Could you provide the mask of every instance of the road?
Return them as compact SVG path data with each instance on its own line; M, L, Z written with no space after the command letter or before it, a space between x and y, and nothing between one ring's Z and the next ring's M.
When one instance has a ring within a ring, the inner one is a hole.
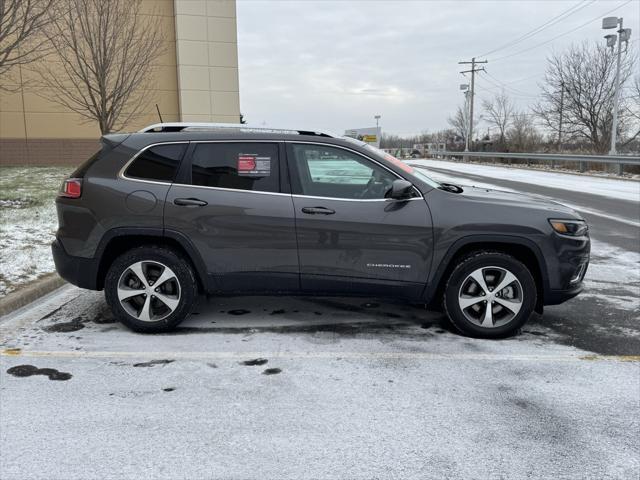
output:
M376 299L314 298L201 298L195 314L174 333L159 335L134 334L113 321L101 294L67 286L0 321L0 479L173 479L228 478L284 479L447 478L638 478L640 472L640 335L638 304L640 254L616 236L633 235L633 218L621 218L607 235L606 218L593 216L594 254L585 294L561 306L547 308L543 316L535 315L518 336L500 341L471 340L453 332L441 314ZM577 205L579 200L599 211L609 211L601 198L581 198L558 192ZM462 178L462 172L440 169L441 178ZM502 187L542 192L534 186L506 184ZM611 209L614 217L626 215L623 204Z

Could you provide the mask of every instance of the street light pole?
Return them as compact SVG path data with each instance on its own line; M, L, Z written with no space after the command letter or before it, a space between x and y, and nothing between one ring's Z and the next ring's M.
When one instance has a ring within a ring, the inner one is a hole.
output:
M467 84L460 84L460 90L463 91L465 98L464 106L466 115L469 115L468 107L468 103L469 85ZM469 152L469 135L468 133L464 135L465 139L465 152ZM468 128L468 124L464 126ZM464 122L464 115L462 119Z
M611 143L609 155L616 155L616 146L618 118L620 87L620 75L622 47L622 42L627 43L631 35L631 29L623 29L623 17L605 17L602 22L602 29L609 29L618 28L617 33L617 51L614 100L611 137ZM607 40L607 45L615 49L616 35L612 34L604 36Z
M381 133L379 125L379 121L381 117L381 115L375 115L374 117L376 121L376 136L377 142L376 146L379 147L380 147L381 143Z
M615 82L614 107L613 114L611 138L611 147L609 153L611 155L616 155L617 126L618 120L619 90L621 58L621 51L623 28L623 18L619 18L619 22L620 30L618 31L617 58L617 64Z
M466 90L464 93L465 97L465 101L464 105L466 110L466 114L470 117L472 114L469 109L470 109L470 105L469 98L470 91ZM467 132L465 136L465 152L469 151L470 140L469 139L471 135L470 126L471 125L467 125Z

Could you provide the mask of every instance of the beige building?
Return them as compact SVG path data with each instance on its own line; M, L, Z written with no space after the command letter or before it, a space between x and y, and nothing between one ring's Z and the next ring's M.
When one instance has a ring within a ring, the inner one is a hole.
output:
M146 125L159 122L156 103L165 121L188 121L238 123L240 118L236 16L236 0L143 0L144 12L159 17L166 45L164 53L155 63L147 95L146 110L124 127L123 131L135 131ZM12 75L15 79L10 92L0 89L0 165L31 164L79 163L95 150L100 133L97 123L86 119L62 106L47 99L42 91L36 93L31 86L29 68L21 68ZM47 56L47 61L56 61Z

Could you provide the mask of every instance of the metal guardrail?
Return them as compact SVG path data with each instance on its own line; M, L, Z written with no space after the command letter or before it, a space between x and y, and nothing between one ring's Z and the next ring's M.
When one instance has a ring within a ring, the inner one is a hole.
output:
M640 157L636 156L612 155L581 155L559 154L531 153L513 153L491 152L456 152L445 151L441 152L431 152L428 156L459 157L463 158L466 157L491 158L504 159L537 160L551 162L553 168L556 162L575 162L580 164L580 171L585 171L585 163L601 163L614 164L618 165L618 174L623 175L623 165L640 166Z

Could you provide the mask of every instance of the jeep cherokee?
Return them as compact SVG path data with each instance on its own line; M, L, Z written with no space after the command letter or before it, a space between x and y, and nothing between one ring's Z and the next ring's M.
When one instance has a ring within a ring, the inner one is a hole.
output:
M423 172L361 141L314 131L253 128L240 125L179 123L154 124L136 133L103 135L101 149L64 181L56 201L59 226L52 248L56 269L65 280L82 288L105 291L106 300L116 317L133 330L144 332L170 331L189 314L199 294L218 295L248 294L361 296L388 297L443 308L453 325L464 334L480 337L501 337L517 331L535 310L570 299L581 291L590 251L588 226L576 211L547 199L516 193L437 183Z

